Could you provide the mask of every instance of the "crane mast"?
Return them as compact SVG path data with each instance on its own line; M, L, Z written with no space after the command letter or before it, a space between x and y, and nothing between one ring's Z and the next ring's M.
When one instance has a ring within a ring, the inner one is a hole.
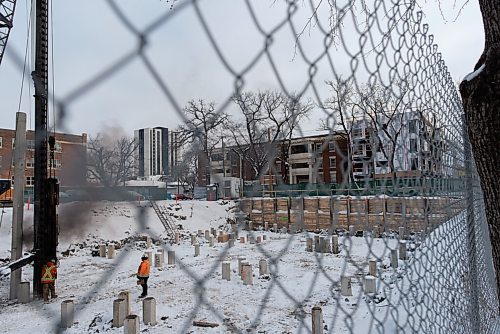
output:
M16 3L16 0L0 0L0 64L1 64L6 46L11 29L13 25L13 20Z

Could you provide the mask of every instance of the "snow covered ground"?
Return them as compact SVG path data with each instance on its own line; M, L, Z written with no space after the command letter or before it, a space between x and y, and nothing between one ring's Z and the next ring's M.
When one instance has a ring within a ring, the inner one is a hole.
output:
M307 333L311 331L311 308L316 305L322 306L325 329L337 333L373 333L382 325L385 333L397 332L397 323L404 323L405 313L394 315L394 308L388 304L398 304L401 293L405 291L404 260L396 271L390 268L390 249L397 248L398 242L395 238L340 237L341 254L319 254L305 251L307 232L294 235L260 231L252 232L254 236L266 235L267 240L260 244L236 243L230 249L227 243L217 243L211 248L204 237L197 238L201 245L201 255L195 258L189 235L197 230L228 229L227 218L233 218L234 202L183 201L176 205L174 201L161 201L160 205L167 207L183 227L180 245L162 244L166 234L160 221L147 203L106 202L94 203L67 203L59 206L61 234L59 252L70 251L68 256L60 255L59 277L55 286L59 297L49 303L34 301L28 304L18 304L8 300L9 277L0 277L0 322L4 333L55 333L60 320L60 302L67 299L74 300L76 309L75 324L67 333L122 333L124 329L111 327L113 301L123 289L133 293L132 313L142 316L142 302L137 298L141 289L136 284L135 274L146 244L139 236L150 235L156 243L153 247L153 253L160 247L176 252L177 266L152 267L149 283L149 295L156 299L158 324L154 326L140 325L148 333L215 333L238 332L273 333ZM7 259L10 255L11 209L4 209L0 231L0 259ZM368 270L368 259L378 258L377 296L366 296L362 290L362 281ZM91 254L101 242L118 242L122 245L114 259L95 257ZM241 255L253 266L253 286L244 285L237 272L238 260ZM340 275L352 275L352 297L340 296ZM231 262L231 281L221 280L222 260ZM258 266L260 259L268 259L270 276L260 278ZM205 328L192 326L193 319L217 323L219 327ZM23 271L23 280L32 280L32 268L28 265ZM32 210L25 213L26 222L30 221ZM29 238L32 232L28 227L24 235ZM240 231L238 236L246 236L249 231ZM402 310L409 306L401 304Z

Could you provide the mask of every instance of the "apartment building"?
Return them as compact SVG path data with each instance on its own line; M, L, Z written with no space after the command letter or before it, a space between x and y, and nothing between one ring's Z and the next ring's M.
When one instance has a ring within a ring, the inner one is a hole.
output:
M180 158L180 145L178 141L178 133L163 127L155 127L139 129L134 131L134 137L138 147L134 156L135 162L135 175L140 178L145 178L156 175L163 175L167 177L173 177L176 172L176 167Z
M249 161L244 159L239 155L236 147L215 148L210 157L210 179L217 183L233 178L237 178L243 181L258 181L262 183L271 183L275 184L282 183L288 184L305 183L323 183L342 182L346 179L347 159L347 149L348 141L346 135L335 135L324 134L313 136L302 137L276 143L276 152L271 170L267 169L262 174L259 180ZM202 185L206 172L205 159L199 159L200 163L198 170L200 185ZM262 143L263 147L268 143Z
M87 137L86 133L79 135L59 133L55 133L56 140L53 165L48 167L49 172L57 178L61 186L73 187L74 186L82 186L86 184L86 161ZM7 129L0 129L0 178L4 179L13 178L13 164L12 160L15 141L15 130ZM34 131L28 130L26 134L26 160L25 164L26 168L26 188L34 187L34 173L35 135Z

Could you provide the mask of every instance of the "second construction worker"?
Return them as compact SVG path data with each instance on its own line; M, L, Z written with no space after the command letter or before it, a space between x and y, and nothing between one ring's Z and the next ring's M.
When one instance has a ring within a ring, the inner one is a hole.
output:
M142 298L147 296L147 289L148 291L147 282L149 277L150 271L150 263L147 255L145 253L141 258L141 262L138 268L137 276L138 282L142 287L142 293L139 298Z
M56 259L49 259L42 267L42 274L41 278L43 299L47 302L49 299L49 292L52 299L57 297L55 290L55 281L57 278L57 274Z

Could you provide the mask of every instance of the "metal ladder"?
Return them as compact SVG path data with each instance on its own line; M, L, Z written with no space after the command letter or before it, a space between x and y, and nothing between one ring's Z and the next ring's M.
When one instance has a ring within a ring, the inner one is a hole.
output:
M168 235L171 239L172 240L174 240L175 236L175 234L177 231L176 225L172 218L167 214L164 213L160 208L156 202L150 198L149 201L154 210L164 227Z

